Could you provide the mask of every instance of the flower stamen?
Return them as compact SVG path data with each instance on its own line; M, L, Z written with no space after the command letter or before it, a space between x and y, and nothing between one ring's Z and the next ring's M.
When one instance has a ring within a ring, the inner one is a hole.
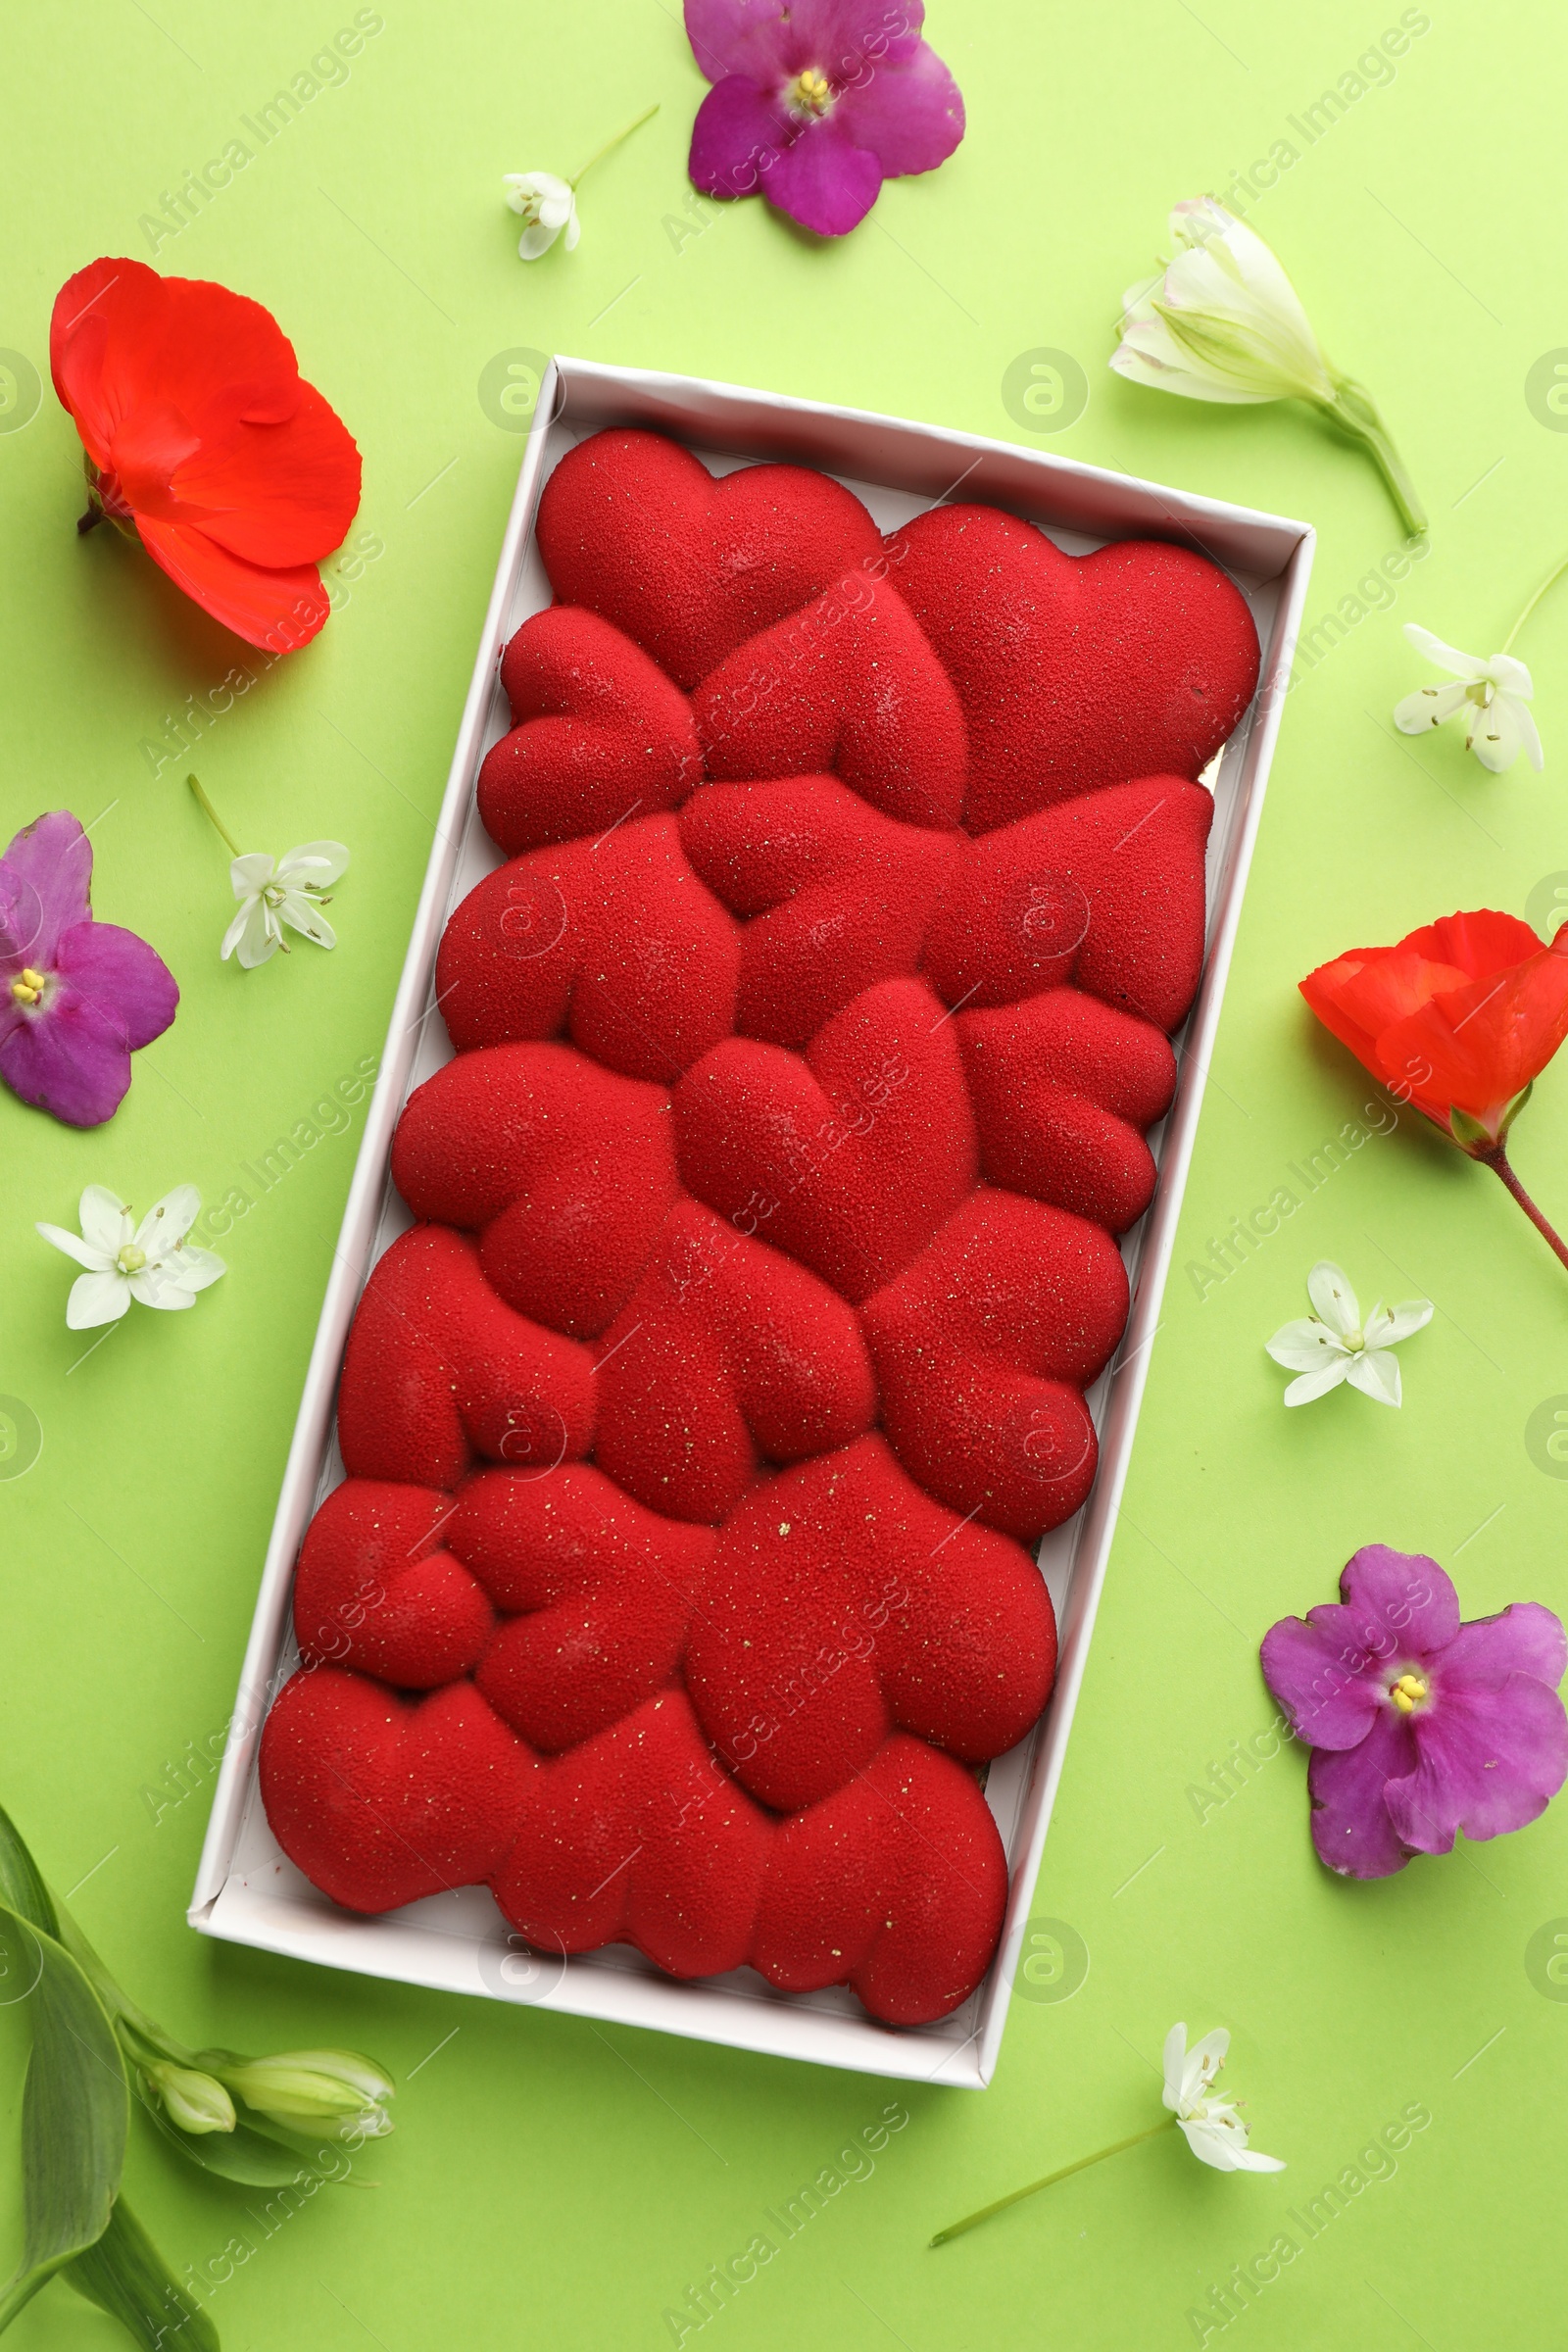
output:
M40 1002L46 983L46 976L33 968L25 966L11 982L11 995L20 1004L34 1005Z
M1429 1686L1425 1678L1407 1670L1390 1687L1389 1694L1396 1709L1403 1715L1409 1715L1418 1703L1429 1696Z
M825 114L833 101L830 81L819 70L812 68L803 72L787 92L788 103L798 111L819 117Z

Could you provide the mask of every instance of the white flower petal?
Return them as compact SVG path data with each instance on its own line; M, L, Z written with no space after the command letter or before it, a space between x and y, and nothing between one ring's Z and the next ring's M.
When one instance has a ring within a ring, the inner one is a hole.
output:
M127 1287L130 1294L140 1304L157 1309L182 1309L194 1305L194 1294L168 1280L164 1268L150 1266L127 1277Z
M1418 734L1443 724L1465 706L1468 692L1462 683L1454 683L1446 686L1422 688L1405 697L1396 706L1393 715L1397 729L1408 734Z
M1312 1267L1307 1279L1308 1294L1316 1313L1329 1328L1343 1338L1349 1338L1359 1330L1359 1308L1355 1294L1344 1269L1333 1261L1321 1260Z
M1413 1299L1400 1302L1391 1307L1378 1304L1365 1327L1367 1346L1378 1348L1394 1347L1431 1323L1435 1309L1432 1302L1422 1299Z
M532 221L524 230L518 245L519 258L528 261L538 258L549 249L554 242L558 231L538 221Z
M1122 341L1108 363L1112 369L1131 380L1186 397L1238 405L1255 405L1274 396L1269 392L1248 388L1214 372L1200 369L1195 362L1180 352L1161 319L1134 320L1124 326Z
M1233 2152L1234 2169L1255 2172L1276 2172L1287 2169L1286 2162L1247 2148Z
M37 1222L34 1229L47 1241L92 1273L113 1270L115 1260L112 1254L96 1248L65 1229L46 1222Z
M1265 1344L1266 1351L1275 1362L1287 1368L1299 1371L1315 1371L1326 1362L1348 1353L1345 1342L1316 1319L1304 1318L1284 1326Z
M279 911L283 920L302 935L323 948L330 950L336 946L336 933L316 905L298 891L288 891L284 895Z
M187 1184L172 1189L149 1210L135 1236L136 1245L145 1251L150 1260L160 1260L185 1237L200 1211L201 1198L196 1188Z
M1465 681L1478 682L1488 675L1488 664L1485 660L1452 647L1419 624L1407 621L1403 626L1403 633L1408 641L1437 666Z
M281 945L281 932L274 913L260 900L252 901L247 913L247 919L237 945L237 959L243 969L257 968L271 958Z
M1201 2120L1179 2119L1179 2126L1192 2151L1200 2161L1214 2169L1224 2172L1239 2170L1237 2149L1223 2132Z
M1505 654L1494 654L1489 658L1486 666L1486 673L1499 690L1518 700L1527 701L1533 699L1533 680L1528 666L1516 657Z
M227 1272L226 1264L217 1254L198 1246L186 1243L159 1268L168 1284L193 1295L209 1287Z
M1283 1394L1282 1402L1289 1407L1296 1407L1314 1400L1330 1392L1347 1378L1352 1358L1347 1353L1335 1357L1334 1361L1316 1371L1303 1374L1289 1385Z
M1165 2106L1174 2112L1179 2106L1186 2054L1186 2023L1178 2023L1171 2028L1165 2039L1162 2056L1164 2082L1163 2098Z
M274 860L265 854L253 853L237 857L231 861L230 875L235 897L242 900L260 891L274 877Z
M102 1186L85 1187L80 1199L78 1216L83 1241L102 1251L111 1259L130 1237L134 1226L131 1213L119 1195Z
M339 879L350 863L350 852L346 846L336 841L322 840L309 842L287 852L278 863L274 880L283 887L307 884L315 888L324 888Z
M119 1272L91 1271L77 1277L69 1296L66 1317L68 1328L74 1330L92 1329L118 1320L125 1314L130 1302L129 1285Z
M1230 2037L1227 2029L1215 2029L1188 2053L1183 2072L1184 2101L1189 2102L1201 2097L1222 2067L1229 2048Z
M1519 717L1525 707L1505 695L1494 694L1488 708L1473 707L1467 732L1467 746L1490 772L1504 773L1523 749L1523 733Z
M581 230L580 221L574 209L565 226L563 242L564 251L570 252L575 250L580 238Z
M1398 1360L1391 1350L1377 1349L1364 1352L1350 1359L1346 1376L1350 1386L1377 1401L1397 1408L1401 1403L1401 1386Z
M1539 773L1544 769L1544 749L1533 713L1526 703L1515 701L1512 706L1520 733L1523 748L1533 768Z

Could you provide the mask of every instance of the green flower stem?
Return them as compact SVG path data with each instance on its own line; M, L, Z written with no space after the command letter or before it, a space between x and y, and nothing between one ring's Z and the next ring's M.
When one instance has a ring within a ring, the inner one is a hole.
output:
M1546 593L1568 569L1568 556L1565 556L1545 578L1531 597L1513 625L1500 651L1507 653L1530 616Z
M575 175L568 179L566 184L575 190L583 176L606 155L629 136L660 110L657 102L593 153Z
M205 791L195 774L187 775L187 783L198 803L217 832L229 849L233 857L237 858L242 855L232 837L223 825Z
M1371 396L1354 380L1335 375L1333 398L1317 404L1341 428L1362 443L1377 465L1407 533L1411 537L1424 534L1429 529L1426 514L1410 476Z
M1478 1151L1472 1154L1494 1171L1512 1197L1563 1264L1568 1268L1568 1248L1521 1184L1508 1159L1505 1143L1500 1140L1489 1150Z
M1006 2195L936 2233L929 2241L930 2247L935 2248L969 2230L1005 2208L1044 2189L1072 2175L1175 2128L1179 2119L1172 2115L1146 2130L1128 2136L1093 2154L1068 2165Z

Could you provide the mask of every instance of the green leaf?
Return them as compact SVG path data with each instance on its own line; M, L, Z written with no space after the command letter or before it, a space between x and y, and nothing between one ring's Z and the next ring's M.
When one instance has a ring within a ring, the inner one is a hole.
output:
M61 1932L52 1899L27 1846L8 1815L0 1807L0 1904L7 1905L35 1927L58 1938Z
M171 2271L123 2201L117 2203L107 2230L91 2249L77 2256L65 2271L66 2279L77 2292L119 2321L146 2352L220 2352L220 2338L212 2320Z
M17 1979L16 1998L27 1999L33 2038L23 2102L24 2253L18 2272L0 2292L0 2330L5 2328L56 2271L95 2243L107 2230L121 2179L128 2125L128 2087L122 2054L110 2019L82 1969L63 1946L8 1902L0 1902L0 1927Z

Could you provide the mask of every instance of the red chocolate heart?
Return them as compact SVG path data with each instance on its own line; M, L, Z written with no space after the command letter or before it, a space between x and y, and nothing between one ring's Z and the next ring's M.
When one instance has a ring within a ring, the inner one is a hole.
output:
M692 701L708 772L713 778L752 779L832 771L875 809L906 823L942 828L956 827L963 808L968 769L966 731L956 689L894 588L859 570L837 582L817 603L745 643L702 682Z
M480 816L493 839L510 854L604 831L636 812L648 814L677 807L701 774L701 754L689 704L659 667L629 640L591 612L557 607L529 618L507 645L500 671L514 722L512 731L486 753L476 786Z
M943 506L919 515L886 542L891 576L954 682L967 722L970 767L966 824L980 834L1076 795L1143 776L1168 773L1194 779L1236 728L1255 691L1259 662L1256 632L1244 597L1216 564L1186 547L1152 541L1119 541L1078 560L1064 556L1037 527L983 505Z
M695 1200L684 1200L670 1213L643 1279L604 1340L598 1374L597 1462L631 1494L671 1517L717 1522L734 1508L765 1463L800 1460L845 1445L870 1425L876 1409L875 1386L858 1320L847 1302L791 1258L753 1240Z
M496 1622L485 1592L450 1548L451 1500L445 1494L407 1484L350 1478L333 1491L314 1517L300 1555L294 1596L294 1623L302 1656L310 1668L332 1662L357 1669L404 1690L431 1690L474 1669L484 1653Z
M510 1847L535 1762L468 1682L461 1680L411 1703L377 1681L330 1665L294 1675L274 1702L263 1730L260 1764L270 1823L284 1851L329 1897L355 1911L379 1912L490 1878Z
M720 1213L809 1265L856 1303L908 1261L973 1186L977 1167L974 1135L956 1036L938 1002L915 980L891 980L867 990L818 1033L804 1060L774 1047L734 1040L716 1048L690 1071L675 1093L678 1165L686 1185Z
M568 1047L544 1043L499 1046L464 1054L444 1066L411 1096L396 1129L392 1154L393 1181L416 1216L481 1233L480 1262L491 1286L518 1312L575 1339L596 1336L626 1302L677 1196L670 1099L663 1089L614 1075Z
M459 1051L566 1033L585 1054L629 1076L668 1083L732 1027L740 950L738 926L698 878L686 858L673 816L630 822L606 838L532 853L494 872L467 895L448 924L437 959L436 990L449 1033Z
M743 934L735 1022L737 1033L784 1046L805 1047L824 1023L876 981L915 970L938 897L957 873L963 837L897 822L881 815L832 776L802 776L764 782L716 784L694 793L680 814L681 841L696 872L736 916L751 917Z
M605 616L647 652L680 687L690 690L743 641L808 603L851 567L880 560L877 527L857 498L821 473L779 464L742 467L716 481L691 454L658 434L626 429L596 434L563 459L544 487L536 526L538 544L559 599Z

